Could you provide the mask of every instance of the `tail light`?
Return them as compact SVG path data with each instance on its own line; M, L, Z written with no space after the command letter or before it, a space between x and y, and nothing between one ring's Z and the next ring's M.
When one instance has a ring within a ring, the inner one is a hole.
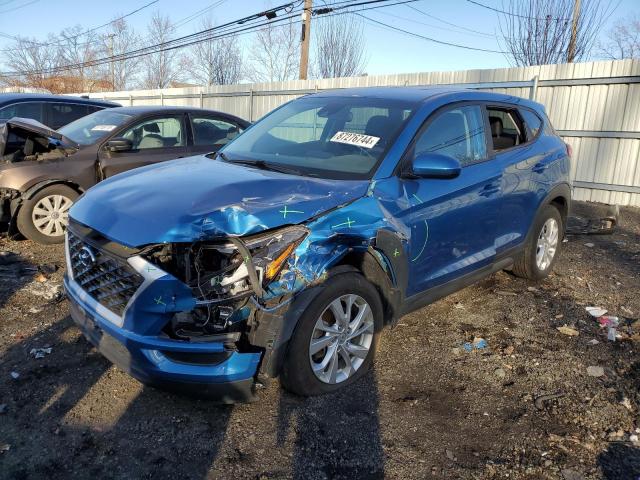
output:
M566 143L565 142L566 147L566 151L569 158L572 158L573 150L570 144Z

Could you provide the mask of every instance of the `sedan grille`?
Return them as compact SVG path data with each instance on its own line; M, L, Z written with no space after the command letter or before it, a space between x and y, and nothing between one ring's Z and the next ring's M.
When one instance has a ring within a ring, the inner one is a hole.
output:
M127 261L108 254L84 242L69 230L67 230L70 267L75 280L85 292L102 305L117 315L121 317L128 302L144 281L143 277L129 265Z

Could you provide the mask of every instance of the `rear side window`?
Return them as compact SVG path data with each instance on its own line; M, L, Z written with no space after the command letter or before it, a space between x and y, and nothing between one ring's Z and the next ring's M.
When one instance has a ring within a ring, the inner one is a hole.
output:
M88 110L86 105L62 103L47 103L46 107L48 111L48 121L50 128L57 129L69 123L90 113Z
M104 109L104 107L91 105L87 105L87 112L88 114L96 112Z
M521 109L520 112L524 121L527 130L528 136L529 141L533 140L537 135L542 125L542 121L537 115L532 112L528 110Z
M18 117L34 119L44 124L43 111L43 104L40 102L24 102L22 103L18 103L6 106L0 109L0 119L5 120L14 117Z
M481 107L475 105L456 108L439 114L427 127L424 131L419 134L414 147L414 157L424 153L435 153L449 156L458 160L463 167L487 159L487 153L485 132L483 116Z
M217 146L224 145L237 136L242 130L239 126L226 120L220 118L193 116L192 121L194 140L194 145L199 146Z
M499 151L523 144L527 141L522 122L516 110L512 109L502 109L490 107L487 109L488 113L494 151Z

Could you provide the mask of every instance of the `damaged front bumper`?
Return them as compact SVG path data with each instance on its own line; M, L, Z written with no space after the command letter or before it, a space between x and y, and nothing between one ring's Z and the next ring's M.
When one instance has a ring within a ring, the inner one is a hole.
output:
M100 352L118 367L143 383L156 386L207 396L213 396L225 402L249 401L253 398L254 380L260 361L261 353L239 353L228 348L228 339L223 335L218 342L194 343L163 338L156 333L142 334L126 329L126 320L121 327L114 323L113 314L89 295L72 279L67 275L64 280L65 289L71 305L71 315L86 337Z

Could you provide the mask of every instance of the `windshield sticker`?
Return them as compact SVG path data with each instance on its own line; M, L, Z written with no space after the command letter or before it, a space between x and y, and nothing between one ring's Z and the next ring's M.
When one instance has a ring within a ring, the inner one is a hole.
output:
M116 128L116 125L96 125L90 129L92 130L90 131L104 131L109 132Z
M349 132L338 131L329 141L340 143L348 144L370 149L374 147L381 138L373 136Z

